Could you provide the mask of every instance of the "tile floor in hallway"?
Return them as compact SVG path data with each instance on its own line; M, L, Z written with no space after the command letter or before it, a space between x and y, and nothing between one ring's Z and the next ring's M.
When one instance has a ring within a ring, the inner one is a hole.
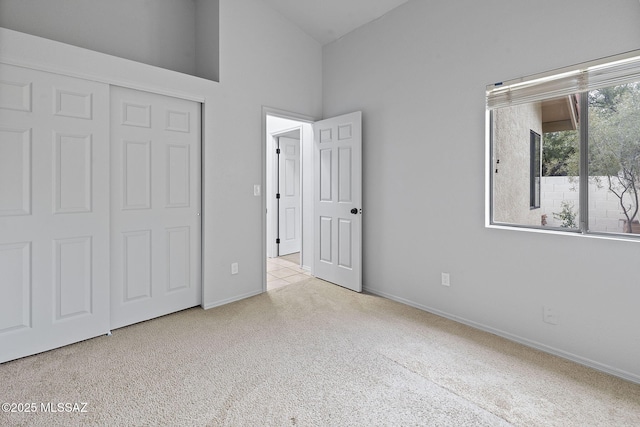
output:
M310 273L300 268L299 259L299 254L293 254L287 256L275 258L267 258L267 291L291 284L306 280L312 277Z

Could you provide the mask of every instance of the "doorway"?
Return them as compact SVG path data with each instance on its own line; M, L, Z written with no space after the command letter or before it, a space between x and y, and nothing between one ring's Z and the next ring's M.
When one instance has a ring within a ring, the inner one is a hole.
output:
M267 260L277 258L280 240L278 226L277 204L279 179L276 173L275 158L279 143L278 137L299 129L300 135L300 189L301 207L300 211L301 245L299 268L319 278L358 292L362 290L362 113L358 111L314 122L308 118L263 107L263 163L265 170L263 181L265 192L263 199L263 228L264 268L263 291L267 291ZM260 195L260 186L255 186L254 195Z
M265 172L264 198L266 207L265 278L263 289L267 290L308 279L312 273L313 251L313 230L311 221L313 181L312 153L313 131L311 126L312 120L274 110L265 111L264 117L265 145Z

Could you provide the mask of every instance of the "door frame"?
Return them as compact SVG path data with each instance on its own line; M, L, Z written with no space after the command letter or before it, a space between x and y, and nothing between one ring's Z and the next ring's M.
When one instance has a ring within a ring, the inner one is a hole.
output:
M268 146L273 146L273 137L267 133L267 116L271 116L301 122L311 125L318 120L312 117L271 107L262 106L262 136L261 151L262 177L261 188L263 189L261 197L262 214L262 255L261 260L262 264L263 284L263 292L267 291L267 277L266 273L267 267L267 232L269 225L267 221L267 154ZM303 176L302 154L303 146L301 128L301 181ZM301 238L303 242L310 239L313 240L313 236L304 236L304 233ZM313 256L309 265L311 274L313 274ZM303 203L301 203L301 210L300 217L303 218ZM301 188L301 199L303 194L302 186ZM304 226L301 222L301 231ZM286 130L289 131L294 128Z
M98 52L0 27L0 62L11 65L33 69L147 92L194 101L201 104L201 162L203 166L201 172L201 260L211 251L218 242L206 238L213 235L210 230L214 223L215 202L212 197L207 198L206 184L215 182L213 168L205 168L204 164L214 164L214 145L215 125L214 114L218 83L213 81ZM215 301L214 290L206 288L205 283L214 283L214 270L205 263L201 262L201 307L207 308Z

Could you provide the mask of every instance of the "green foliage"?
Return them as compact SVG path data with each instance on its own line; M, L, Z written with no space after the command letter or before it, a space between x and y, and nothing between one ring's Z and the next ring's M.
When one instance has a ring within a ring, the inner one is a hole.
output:
M542 168L542 176L577 176L579 164L579 135L577 131L561 131L559 132L553 132L545 133L543 137Z
M634 83L600 89L589 92L588 96L589 112L589 173L590 177L603 176L617 176L624 170L640 170L640 83ZM542 160L542 176L579 176L579 131L562 131L544 133Z
M576 220L578 214L573 211L574 206L573 203L566 201L561 202L562 209L560 213L553 212L554 218L562 221L561 227L575 229L579 228Z
M617 106L623 96L624 96L630 91L630 85L618 85L620 86L607 87L589 92L588 97L588 102L591 109L597 110L601 113L614 113L618 110Z
M638 169L637 159L640 153L640 127L638 126L640 118L640 93L634 84L602 89L590 92L589 97L589 167L591 176L616 176L625 169Z
M638 212L638 204L640 185L640 84L634 83L592 91L589 95L589 176L605 176L608 190L618 198L620 206L629 224L634 220ZM599 180L596 184L602 186Z
M590 181L600 188L605 187L618 199L620 207L629 225L636 218L639 210L640 188L640 82L593 90L588 93L588 149ZM565 176L576 177L580 175L579 160L579 132L574 131L544 133L542 160L543 176ZM577 228L571 204L564 202L562 212L553 214L555 218L563 221L563 227Z

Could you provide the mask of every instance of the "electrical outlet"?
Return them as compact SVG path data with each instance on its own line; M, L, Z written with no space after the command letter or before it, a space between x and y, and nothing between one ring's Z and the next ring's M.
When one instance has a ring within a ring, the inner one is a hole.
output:
M450 274L448 273L441 273L441 284L444 286L450 286Z
M253 190L254 196L260 196L261 192L261 186L257 184L255 184Z
M237 262L235 262L231 264L231 274L233 275L238 274L239 270L239 267Z
M544 322L549 324L556 325L558 324L558 317L556 311L549 306L543 306L543 320Z

